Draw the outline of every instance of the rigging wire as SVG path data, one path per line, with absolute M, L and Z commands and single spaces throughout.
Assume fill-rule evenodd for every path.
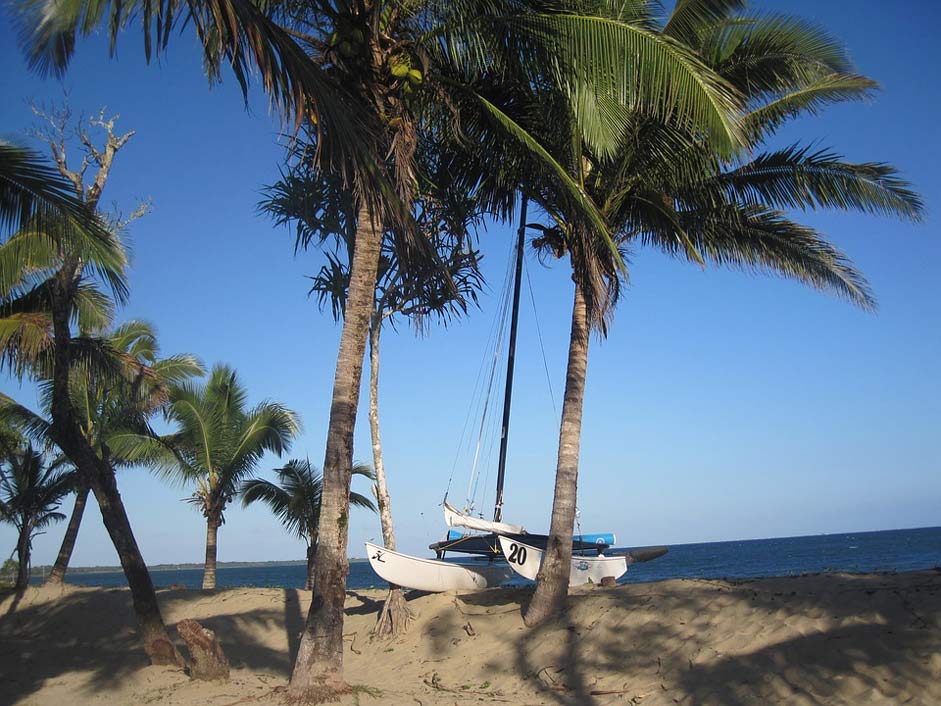
M 529 294 L 531 301 L 536 329 L 544 366 L 549 393 L 555 417 L 558 418 L 559 414 L 556 405 L 544 346 L 533 290 L 528 268 L 525 271 Z
M 476 419 L 478 415 L 474 410 L 479 410 L 484 398 L 485 389 L 483 382 L 488 360 L 491 356 L 487 353 L 494 347 L 499 347 L 499 340 L 502 335 L 500 316 L 493 316 L 485 347 L 478 369 L 470 402 L 468 406 L 457 447 L 452 464 L 444 497 L 444 502 L 448 498 L 455 473 L 463 451 L 470 451 L 471 439 L 468 433 L 472 419 Z M 508 268 L 504 279 L 502 298 L 506 299 L 509 285 L 511 269 Z
M 482 443 L 484 438 L 490 399 L 494 389 L 494 382 L 500 357 L 500 353 L 505 335 L 507 318 L 510 307 L 510 284 L 512 279 L 509 275 L 513 270 L 515 256 L 510 258 L 510 265 L 508 269 L 508 275 L 505 281 L 504 294 L 499 318 L 498 333 L 495 350 L 494 351 L 485 401 L 473 459 L 467 494 L 468 510 L 473 510 L 474 500 L 478 493 L 480 475 L 478 471 L 479 456 Z

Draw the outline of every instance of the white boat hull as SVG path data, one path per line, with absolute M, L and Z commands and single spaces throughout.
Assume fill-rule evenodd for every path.
M 513 576 L 513 571 L 505 564 L 493 564 L 480 562 L 481 566 L 470 566 L 437 560 L 414 557 L 390 550 L 368 542 L 365 544 L 370 565 L 379 576 L 390 583 L 409 588 L 432 592 L 442 592 L 456 590 L 476 590 L 494 586 Z
M 628 570 L 628 558 L 624 556 L 577 556 L 572 558 L 569 587 L 592 583 L 600 583 L 602 579 L 609 576 L 619 578 Z M 543 559 L 544 551 L 533 546 L 500 535 L 499 539 L 503 553 L 510 567 L 518 574 L 528 579 L 535 580 Z

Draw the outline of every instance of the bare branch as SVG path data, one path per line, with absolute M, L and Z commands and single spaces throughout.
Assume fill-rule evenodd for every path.
M 118 212 L 116 203 L 113 205 L 114 211 L 118 214 L 115 220 L 115 225 L 119 231 L 125 228 L 134 221 L 148 214 L 152 209 L 152 197 L 148 197 L 137 204 L 135 209 L 125 218 Z
M 135 133 L 135 131 L 130 131 L 118 137 L 114 131 L 115 123 L 120 117 L 118 113 L 109 118 L 104 117 L 106 108 L 102 108 L 98 117 L 89 119 L 88 124 L 105 130 L 107 138 L 103 152 L 96 147 L 93 142 L 83 130 L 81 134 L 81 138 L 87 152 L 93 162 L 99 167 L 93 183 L 85 190 L 85 200 L 92 208 L 96 207 L 107 180 L 115 154 L 120 150 Z
M 82 168 L 78 171 L 70 170 L 67 163 L 66 140 L 66 132 L 72 116 L 71 108 L 66 101 L 61 108 L 52 107 L 48 112 L 45 108 L 34 103 L 30 105 L 33 114 L 43 122 L 49 124 L 37 126 L 29 131 L 31 135 L 46 142 L 49 146 L 58 171 L 71 182 L 79 198 L 84 196 L 83 178 L 87 164 L 83 161 Z

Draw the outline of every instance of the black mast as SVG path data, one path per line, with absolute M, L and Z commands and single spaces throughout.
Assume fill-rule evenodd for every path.
M 507 369 L 499 459 L 494 516 L 494 521 L 499 522 L 502 518 L 503 495 L 510 414 L 514 368 L 522 269 L 527 210 L 527 199 L 524 195 L 521 202 L 520 217 L 516 252 L 515 275 Z

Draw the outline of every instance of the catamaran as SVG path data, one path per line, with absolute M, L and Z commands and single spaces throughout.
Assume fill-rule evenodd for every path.
M 503 412 L 493 521 L 457 509 L 449 503 L 446 494 L 443 502 L 445 522 L 449 529 L 445 538 L 428 546 L 436 554 L 434 559 L 416 557 L 390 550 L 366 541 L 367 556 L 374 571 L 389 583 L 408 588 L 432 592 L 481 589 L 499 585 L 518 575 L 531 580 L 536 578 L 549 539 L 548 535 L 528 533 L 523 526 L 502 521 L 503 496 L 519 309 L 527 204 L 525 197 L 522 201 L 515 251 L 512 304 Z M 631 563 L 653 559 L 666 553 L 665 547 L 630 552 L 611 550 L 617 539 L 613 533 L 579 534 L 573 538 L 573 554 L 570 586 L 599 582 L 606 577 L 618 578 L 626 572 Z M 459 562 L 445 559 L 448 552 L 470 555 L 470 559 Z

